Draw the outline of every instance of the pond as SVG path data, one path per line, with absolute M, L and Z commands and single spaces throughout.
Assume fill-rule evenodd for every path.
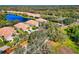
M 25 18 L 21 16 L 13 14 L 7 14 L 5 17 L 6 20 L 10 21 L 14 21 L 18 20 L 20 22 L 24 22 L 32 19 L 30 18 Z

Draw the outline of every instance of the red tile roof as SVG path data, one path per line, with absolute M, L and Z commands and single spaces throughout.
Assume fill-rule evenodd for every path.
M 25 12 L 25 14 L 27 14 L 29 16 L 37 17 L 41 17 L 40 14 L 31 13 L 29 12 Z
M 36 21 L 34 20 L 28 20 L 30 21 L 26 21 L 25 23 L 30 25 L 37 26 L 40 24 Z
M 13 26 L 16 26 L 14 27 L 21 29 L 25 31 L 25 30 L 29 30 L 31 28 L 29 26 L 23 23 L 19 23 Z
M 2 36 L 6 37 L 10 36 L 15 32 L 14 28 L 10 27 L 2 27 L 4 28 L 0 28 L 0 36 Z
M 48 21 L 42 18 L 38 18 L 40 19 L 36 19 L 36 21 L 41 22 L 46 22 Z

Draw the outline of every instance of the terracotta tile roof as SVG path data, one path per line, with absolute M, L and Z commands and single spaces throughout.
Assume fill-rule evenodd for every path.
M 5 28 L 0 28 L 0 36 L 2 36 L 6 39 L 5 40 L 9 41 L 14 39 L 13 38 L 12 36 L 14 32 L 15 33 L 17 32 L 13 29 L 15 28 L 9 27 L 3 27 Z
M 29 30 L 31 28 L 29 26 L 23 23 L 19 23 L 13 26 L 16 26 L 14 27 L 21 29 L 25 31 L 25 30 Z
M 0 36 L 4 36 L 5 37 L 10 36 L 15 32 L 14 28 L 10 27 L 2 27 L 4 28 L 0 28 Z
M 38 22 L 33 20 L 28 20 L 30 21 L 26 21 L 25 23 L 30 25 L 37 26 L 40 24 Z
M 38 18 L 40 19 L 36 19 L 36 21 L 41 22 L 46 22 L 48 21 L 42 18 Z
M 40 14 L 36 14 L 28 12 L 25 13 L 29 16 L 37 17 L 41 17 Z

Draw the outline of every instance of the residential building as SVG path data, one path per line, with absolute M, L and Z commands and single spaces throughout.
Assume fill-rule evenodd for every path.
M 2 27 L 4 28 L 0 28 L 0 36 L 4 37 L 6 41 L 8 41 L 13 40 L 13 36 L 12 35 L 17 32 L 15 30 L 13 27 Z
M 37 17 L 42 17 L 40 16 L 42 15 L 33 13 L 27 12 L 24 13 L 28 15 L 28 16 Z
M 29 26 L 34 26 L 38 27 L 39 26 L 39 22 L 38 22 L 34 20 L 28 20 L 30 21 L 26 21 L 25 23 L 31 25 Z
M 38 18 L 37 20 L 36 18 L 36 21 L 41 22 L 46 22 L 48 21 L 42 18 Z
M 30 29 L 29 25 L 22 23 L 17 23 L 19 24 L 15 24 L 14 26 L 19 29 L 22 29 L 24 31 L 30 30 Z

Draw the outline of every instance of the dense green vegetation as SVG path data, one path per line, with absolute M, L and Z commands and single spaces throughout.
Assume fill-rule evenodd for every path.
M 69 25 L 70 24 L 76 22 L 76 19 L 72 18 L 67 18 L 63 20 L 63 24 Z
M 79 43 L 79 25 L 78 24 L 74 24 L 70 26 L 66 29 L 64 30 L 66 30 L 68 35 L 70 36 L 71 40 L 75 42 L 76 44 Z
M 7 42 L 3 39 L 4 38 L 0 38 L 0 44 L 1 42 L 0 46 L 3 46 L 5 44 L 11 46 L 16 44 L 14 43 L 16 43 L 21 39 L 28 39 L 28 43 L 29 42 L 27 49 L 29 50 L 25 53 L 38 53 L 38 54 L 42 53 L 46 54 L 47 53 L 59 53 L 59 49 L 63 47 L 66 47 L 71 49 L 72 51 L 73 49 L 73 53 L 79 53 L 79 26 L 78 22 L 79 16 L 79 6 L 4 6 L 0 7 L 0 9 L 1 9 L 5 11 L 9 10 L 27 12 L 35 13 L 39 13 L 41 16 L 43 18 L 49 21 L 46 23 L 40 23 L 40 26 L 38 27 L 32 26 L 32 28 L 33 30 L 38 29 L 40 30 L 38 31 L 33 32 L 30 34 L 29 35 L 27 31 L 24 31 L 20 29 L 16 29 L 17 33 L 20 33 L 19 36 L 16 36 L 15 34 L 14 41 L 12 42 Z M 10 22 L 6 20 L 5 19 L 5 14 L 7 14 L 7 12 L 6 12 L 2 14 L 0 14 L 0 27 L 11 26 L 12 26 L 17 23 L 18 23 L 18 21 Z M 15 53 L 23 53 L 25 49 L 21 48 L 19 48 L 15 50 Z M 26 17 L 30 18 L 34 20 L 36 19 L 35 17 L 31 17 L 26 15 L 21 14 L 17 14 L 15 15 L 20 15 L 26 18 Z M 44 43 L 46 40 L 54 43 L 51 44 L 48 44 L 48 42 Z M 2 39 L 5 41 L 3 43 Z
M 1 37 L 0 39 L 0 47 L 3 46 L 4 46 L 4 41 Z

